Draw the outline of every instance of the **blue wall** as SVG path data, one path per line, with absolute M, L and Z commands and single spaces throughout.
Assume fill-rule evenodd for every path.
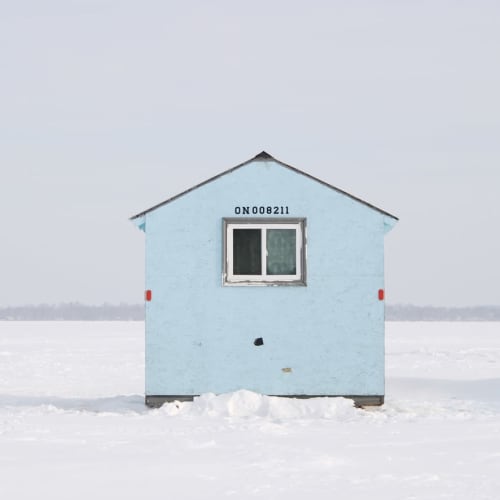
M 395 220 L 368 206 L 273 161 L 255 160 L 144 215 L 137 223 L 146 225 L 146 288 L 152 290 L 152 301 L 146 303 L 146 395 L 189 395 L 210 392 L 220 393 L 244 388 L 268 394 L 384 395 L 384 303 L 378 300 L 378 290 L 384 287 L 384 270 L 383 237 Z M 307 217 L 307 286 L 222 286 L 223 254 L 222 217 L 235 217 L 235 206 L 289 206 L 289 217 Z M 256 347 L 252 342 L 258 337 L 264 338 L 264 346 Z

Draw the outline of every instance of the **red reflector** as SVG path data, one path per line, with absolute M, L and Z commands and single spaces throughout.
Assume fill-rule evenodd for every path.
M 379 289 L 378 294 L 378 299 L 382 301 L 383 299 L 384 301 L 384 291 L 383 289 Z
M 151 301 L 152 297 L 152 294 L 151 290 L 146 290 L 145 293 L 145 300 L 147 301 Z

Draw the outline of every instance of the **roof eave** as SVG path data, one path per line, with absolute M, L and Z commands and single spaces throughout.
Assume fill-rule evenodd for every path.
M 205 180 L 198 184 L 159 203 L 131 217 L 130 216 L 130 221 L 143 216 L 150 212 L 179 198 L 197 189 L 202 186 L 211 182 L 227 174 L 231 173 L 240 168 L 256 160 L 261 155 L 266 152 L 259 153 L 259 155 L 218 174 Z M 270 159 L 272 157 L 269 155 Z

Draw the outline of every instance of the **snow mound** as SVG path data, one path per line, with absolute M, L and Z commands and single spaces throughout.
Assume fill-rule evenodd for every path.
M 247 390 L 240 390 L 235 392 L 218 395 L 207 393 L 195 398 L 192 402 L 174 402 L 164 404 L 160 411 L 169 416 L 175 416 L 179 415 L 188 416 L 229 417 L 243 418 L 256 417 L 274 419 L 333 419 L 341 421 L 346 421 L 358 418 L 360 410 L 356 409 L 352 400 L 340 397 L 336 398 L 323 397 L 306 399 L 290 398 L 264 395 Z

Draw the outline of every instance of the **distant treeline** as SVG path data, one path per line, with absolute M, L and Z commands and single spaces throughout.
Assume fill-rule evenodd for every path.
M 142 321 L 144 318 L 144 305 L 140 304 L 122 304 L 114 305 L 110 304 L 94 305 L 87 305 L 79 303 L 64 303 L 55 305 L 45 304 L 4 307 L 0 307 L 0 320 L 19 320 L 30 321 L 57 320 L 90 321 L 113 321 L 117 320 L 126 321 Z
M 446 307 L 426 306 L 404 305 L 388 305 L 386 308 L 386 319 L 389 321 L 500 321 L 500 306 L 482 306 L 460 307 Z
M 20 306 L 0 307 L 0 320 L 14 320 L 35 321 L 52 320 L 95 321 L 144 321 L 144 304 L 117 304 L 87 305 L 79 303 L 63 303 L 54 305 L 45 304 Z M 404 305 L 386 305 L 386 320 L 391 321 L 500 321 L 500 306 L 447 307 Z

